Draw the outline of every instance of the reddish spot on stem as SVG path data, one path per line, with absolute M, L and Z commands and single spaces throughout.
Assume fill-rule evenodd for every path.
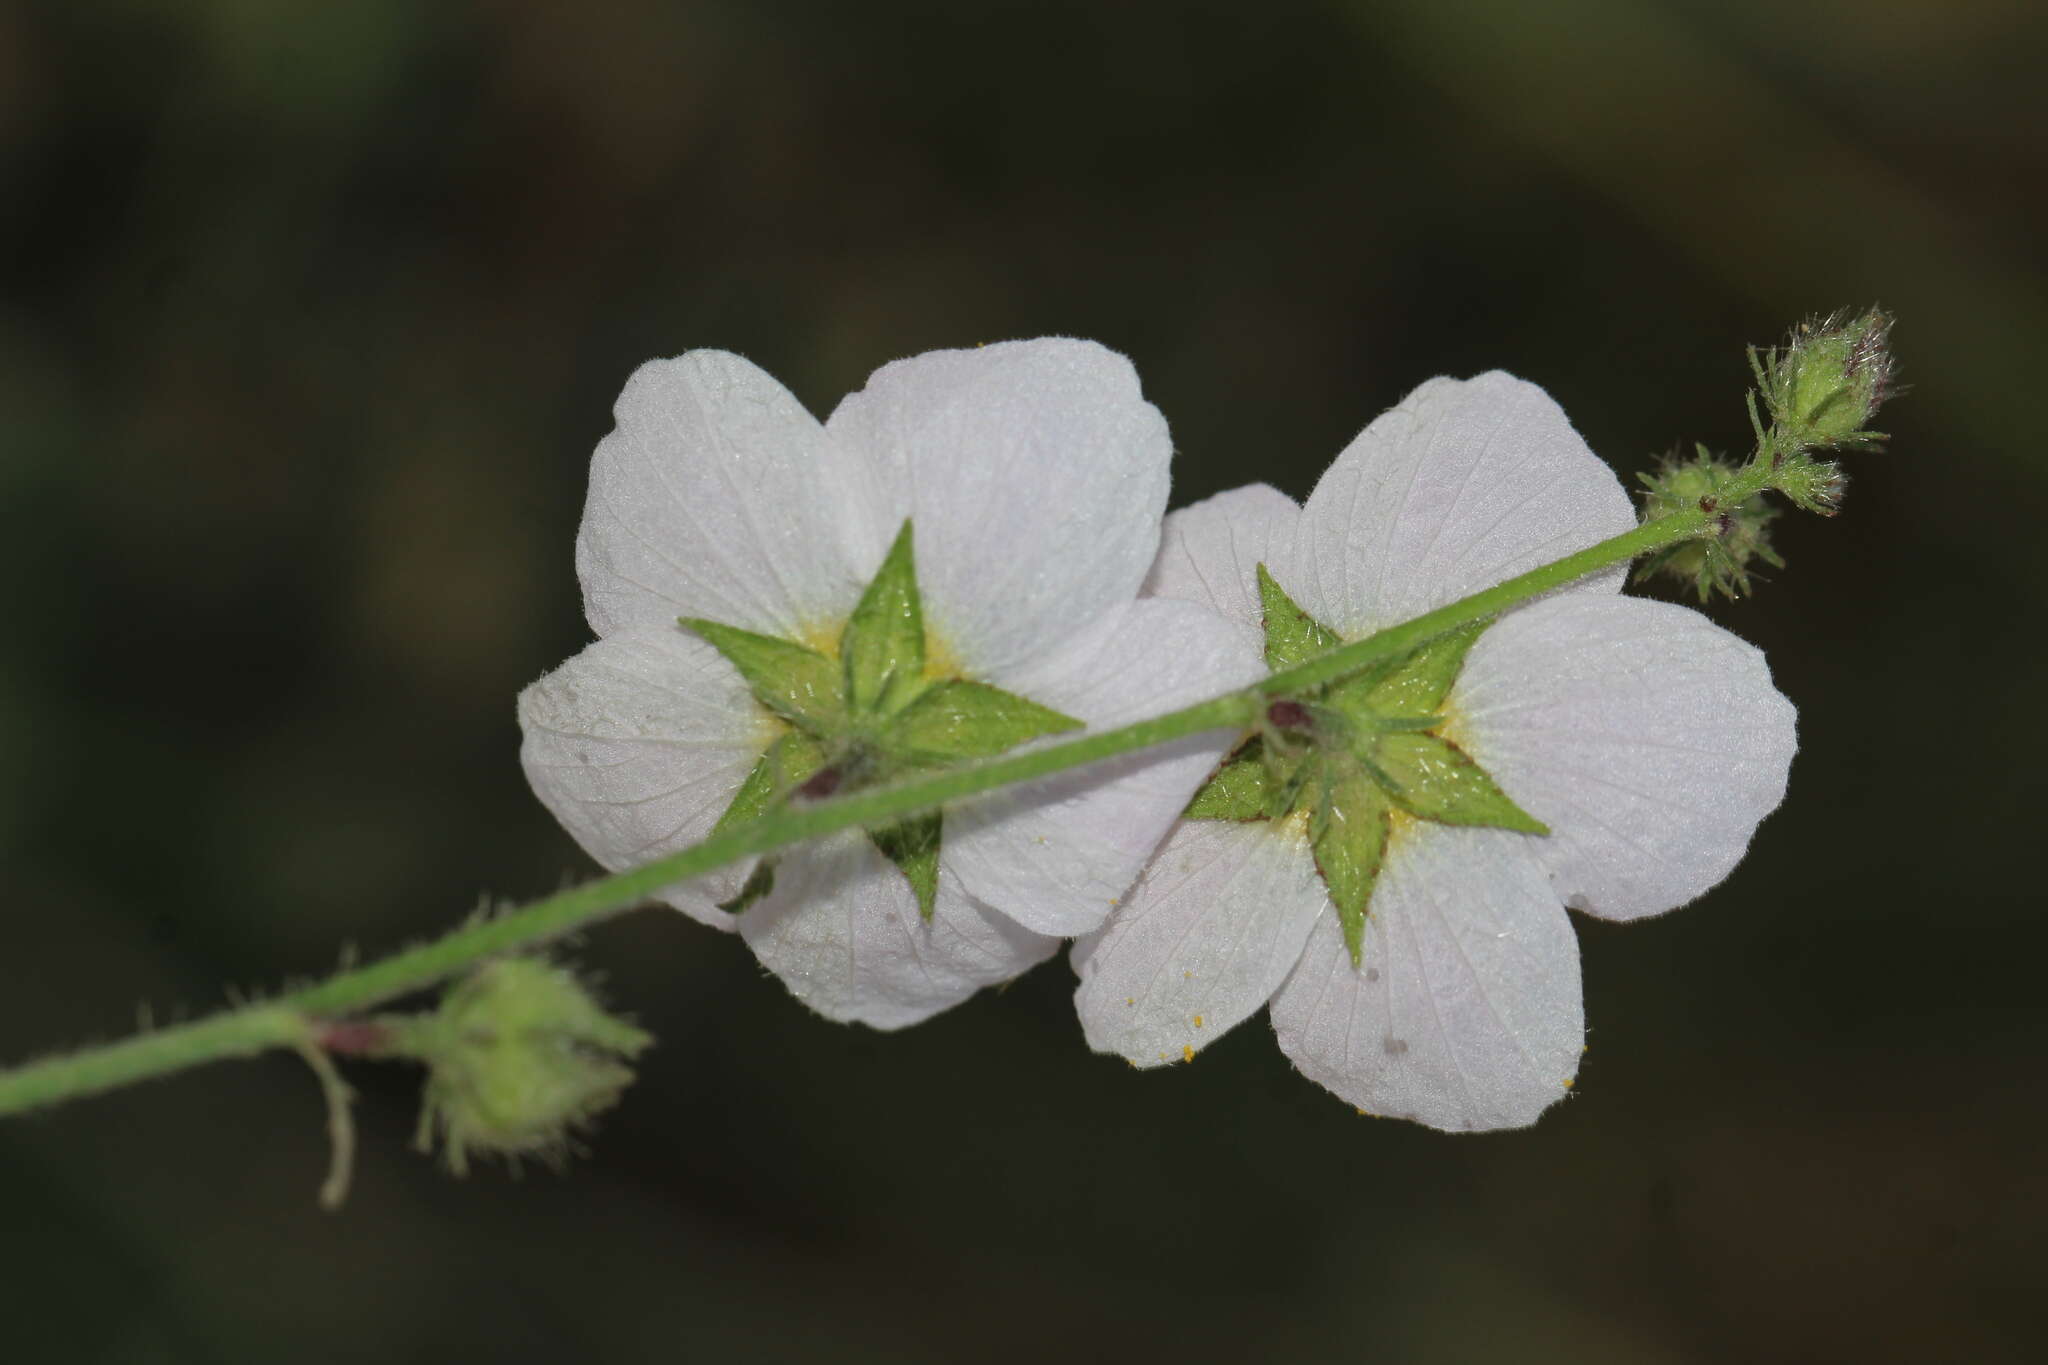
M 1300 702 L 1289 699 L 1279 699 L 1269 704 L 1267 711 L 1267 721 L 1277 728 L 1288 730 L 1306 729 L 1310 722 L 1310 716 L 1306 707 Z
M 368 1020 L 347 1020 L 328 1025 L 319 1036 L 318 1045 L 327 1052 L 344 1055 L 367 1054 L 384 1050 L 390 1044 L 390 1030 L 382 1024 Z
M 828 766 L 820 770 L 804 782 L 798 790 L 801 797 L 808 799 L 823 799 L 835 794 L 841 783 L 842 775 L 837 768 Z

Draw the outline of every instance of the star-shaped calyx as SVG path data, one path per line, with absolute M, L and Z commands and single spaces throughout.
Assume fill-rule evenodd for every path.
M 1372 890 L 1399 822 L 1411 818 L 1456 825 L 1492 826 L 1541 835 L 1549 829 L 1518 807 L 1474 760 L 1442 732 L 1448 722 L 1443 706 L 1471 647 L 1489 623 L 1483 621 L 1440 636 L 1414 652 L 1300 696 L 1273 700 L 1258 734 L 1229 757 L 1185 811 L 1188 819 L 1300 821 L 1357 966 Z M 1257 568 L 1268 669 L 1281 672 L 1342 643 L 1341 639 L 1299 607 L 1261 564 Z
M 737 669 L 755 697 L 782 729 L 750 772 L 713 831 L 756 818 L 795 796 L 820 798 L 905 775 L 993 756 L 1039 736 L 1081 728 L 1083 722 L 1004 690 L 956 675 L 929 640 L 916 578 L 911 524 L 907 519 L 876 573 L 828 650 L 690 616 L 679 622 L 718 651 Z M 907 877 L 926 920 L 934 913 L 943 817 L 934 812 L 867 832 L 874 845 Z M 764 858 L 725 909 L 737 914 L 773 890 L 774 863 Z

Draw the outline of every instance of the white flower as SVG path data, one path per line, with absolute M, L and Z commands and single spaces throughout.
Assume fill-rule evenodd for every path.
M 1090 1044 L 1145 1066 L 1180 1060 L 1268 1003 L 1281 1049 L 1310 1077 L 1362 1109 L 1453 1130 L 1525 1126 L 1572 1085 L 1584 1039 L 1577 947 L 1565 906 L 1615 920 L 1651 915 L 1698 897 L 1732 870 L 1759 821 L 1781 801 L 1794 745 L 1794 715 L 1757 650 L 1684 607 L 1619 596 L 1619 568 L 1512 610 L 1476 638 L 1447 697 L 1421 706 L 1434 737 L 1452 742 L 1504 791 L 1509 816 L 1481 822 L 1549 828 L 1547 835 L 1384 813 L 1383 859 L 1369 885 L 1356 961 L 1310 845 L 1311 817 L 1298 806 L 1283 819 L 1191 819 L 1178 826 L 1105 929 L 1076 943 L 1077 1005 Z M 1311 617 L 1345 640 L 1362 637 L 1631 528 L 1635 520 L 1623 489 L 1540 388 L 1495 372 L 1470 381 L 1432 380 L 1367 428 L 1336 460 L 1303 507 L 1268 486 L 1243 487 L 1172 515 L 1147 591 L 1215 607 L 1239 623 L 1241 655 L 1256 659 L 1264 647 L 1258 565 Z M 1358 732 L 1428 744 L 1393 720 L 1380 732 Z M 1364 809 L 1382 813 L 1392 806 L 1370 781 Z
M 1237 650 L 1233 626 L 1194 603 L 1136 599 L 1158 545 L 1171 449 L 1166 427 L 1123 358 L 1089 342 L 1051 339 L 924 355 L 885 366 L 820 425 L 773 379 L 737 355 L 704 351 L 641 366 L 616 403 L 616 429 L 597 447 L 576 557 L 595 644 L 521 694 L 522 760 L 536 792 L 588 852 L 609 870 L 640 864 L 706 837 L 752 776 L 766 797 L 777 774 L 762 756 L 784 734 L 809 757 L 789 775 L 801 779 L 831 755 L 762 704 L 727 654 L 706 641 L 723 627 L 802 645 L 833 659 L 827 692 L 838 687 L 840 633 L 870 584 L 907 547 L 892 545 L 908 519 L 925 636 L 922 671 L 903 696 L 925 696 L 949 678 L 968 678 L 1037 704 L 1035 735 L 1075 722 L 1111 726 L 1245 684 L 1259 673 Z M 666 890 L 662 899 L 704 923 L 737 930 L 798 997 L 828 1016 L 888 1028 L 916 1022 L 1051 955 L 1060 938 L 1097 928 L 1218 757 L 1228 736 L 1212 735 L 946 809 L 936 867 L 922 863 L 925 915 L 911 879 L 915 850 L 892 862 L 864 832 L 849 832 L 779 856 L 770 892 L 734 915 L 719 905 L 759 891 L 744 866 Z

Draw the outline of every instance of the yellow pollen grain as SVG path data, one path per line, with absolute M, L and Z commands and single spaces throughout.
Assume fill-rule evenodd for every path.
M 1199 1028 L 1203 1026 L 1203 1016 L 1199 1014 L 1192 1015 L 1192 1020 L 1194 1027 Z
M 1571 1078 L 1567 1078 L 1562 1081 L 1563 1089 L 1570 1090 L 1574 1087 L 1575 1081 Z
M 830 623 L 807 621 L 799 624 L 793 636 L 795 642 L 833 659 L 839 658 L 839 642 L 844 630 L 845 622 Z
M 934 682 L 965 677 L 965 665 L 950 645 L 933 627 L 927 619 L 925 633 L 925 657 L 924 677 L 927 682 Z
M 1135 1001 L 1134 997 L 1127 997 L 1126 1002 L 1126 1006 L 1135 1006 Z
M 1183 1045 L 1183 1058 L 1184 1062 L 1191 1062 L 1195 1054 L 1194 1048 L 1190 1045 Z
M 750 746 L 764 752 L 792 728 L 786 722 L 757 702 L 753 705 L 752 730 L 749 740 Z
M 1439 712 L 1439 722 L 1433 731 L 1441 738 L 1456 746 L 1467 754 L 1471 755 L 1464 726 L 1464 717 L 1461 711 L 1452 705 L 1448 696 Z
M 925 662 L 923 676 L 927 683 L 962 678 L 966 672 L 963 660 L 927 620 L 925 628 Z M 837 622 L 807 621 L 800 623 L 791 637 L 795 642 L 835 660 L 839 657 L 839 644 L 847 622 L 842 620 Z
M 1191 970 L 1184 971 L 1184 979 L 1193 979 L 1193 974 Z

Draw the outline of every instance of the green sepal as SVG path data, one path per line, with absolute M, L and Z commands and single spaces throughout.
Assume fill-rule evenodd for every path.
M 1264 752 L 1263 741 L 1255 737 L 1226 760 L 1197 792 L 1184 811 L 1184 818 L 1245 821 L 1269 818 L 1272 813 L 1269 808 L 1276 783 Z
M 784 733 L 764 752 L 713 827 L 712 834 L 755 819 L 783 803 L 787 796 L 822 767 L 825 758 L 817 742 L 801 732 Z M 718 903 L 720 909 L 738 915 L 772 892 L 776 865 L 771 857 L 759 861 L 734 898 Z
M 873 845 L 898 868 L 908 880 L 917 902 L 921 918 L 930 922 L 934 911 L 942 833 L 942 814 L 936 812 L 868 832 Z
M 876 574 L 850 615 L 839 644 L 848 707 L 856 713 L 892 712 L 906 702 L 922 687 L 926 658 L 925 631 L 915 571 L 911 522 L 907 518 Z
M 1440 714 L 1408 716 L 1394 715 L 1381 715 L 1369 713 L 1352 719 L 1356 728 L 1368 734 L 1432 731 L 1444 724 L 1444 717 Z
M 1301 805 L 1321 766 L 1310 756 L 1289 762 L 1286 758 L 1269 757 L 1267 764 L 1268 778 L 1266 817 L 1276 820 L 1286 816 Z
M 734 897 L 717 903 L 717 908 L 736 916 L 744 913 L 760 900 L 772 893 L 775 881 L 775 859 L 763 857 L 756 865 Z
M 1394 733 L 1381 736 L 1370 755 L 1374 774 L 1396 805 L 1416 816 L 1448 824 L 1499 827 L 1534 834 L 1549 834 L 1548 827 L 1516 806 L 1478 765 L 1454 744 L 1435 735 L 1420 733 Z
M 938 763 L 994 756 L 1034 738 L 1081 728 L 1085 723 L 1013 694 L 977 681 L 951 680 L 931 686 L 897 714 L 879 734 L 876 743 L 893 758 L 912 763 Z
M 680 623 L 718 650 L 740 673 L 757 699 L 776 715 L 814 731 L 832 733 L 844 728 L 846 716 L 840 667 L 829 657 L 799 644 L 702 619 L 682 617 Z
M 1395 728 L 1388 718 L 1434 716 L 1441 708 L 1461 670 L 1468 651 L 1491 623 L 1491 619 L 1471 623 L 1434 638 L 1389 668 L 1375 670 L 1342 683 L 1330 690 L 1329 704 L 1360 719 L 1369 716 L 1377 719 L 1366 728 L 1380 729 Z
M 1296 605 L 1261 562 L 1256 567 L 1265 636 L 1265 658 L 1269 669 L 1277 672 L 1294 666 L 1339 645 L 1341 639 Z
M 1386 854 L 1390 822 L 1388 801 L 1370 780 L 1360 777 L 1326 785 L 1314 824 L 1312 848 L 1316 866 L 1338 915 L 1347 949 L 1354 967 L 1361 963 L 1364 928 L 1371 894 Z
M 711 830 L 714 835 L 732 826 L 750 821 L 766 813 L 825 765 L 823 750 L 813 738 L 799 732 L 788 732 L 777 738 L 761 756 Z

